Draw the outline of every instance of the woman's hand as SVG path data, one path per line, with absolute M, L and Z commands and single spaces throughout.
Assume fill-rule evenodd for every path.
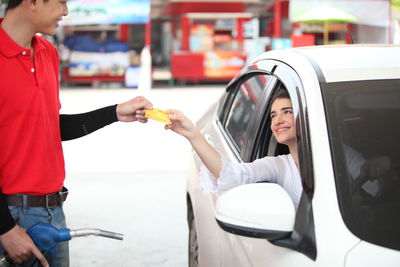
M 215 177 L 219 177 L 222 165 L 221 160 L 221 156 L 207 141 L 201 133 L 193 123 L 183 113 L 178 110 L 167 110 L 168 116 L 172 122 L 164 127 L 165 129 L 169 129 L 187 138 L 194 149 L 204 164 L 210 171 Z
M 193 138 L 198 132 L 197 128 L 196 127 L 192 122 L 192 121 L 185 116 L 181 111 L 172 109 L 166 110 L 166 111 L 172 123 L 165 125 L 165 129 L 168 129 L 173 131 L 189 139 L 189 140 Z

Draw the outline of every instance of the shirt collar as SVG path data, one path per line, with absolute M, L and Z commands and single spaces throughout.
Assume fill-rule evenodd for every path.
M 2 52 L 5 56 L 10 57 L 16 56 L 24 51 L 28 51 L 29 49 L 24 48 L 19 45 L 13 40 L 8 35 L 0 25 L 0 52 Z M 44 48 L 44 46 L 41 41 L 40 43 L 37 36 L 35 35 L 33 38 L 32 44 L 35 51 L 36 52 Z M 1 23 L 3 19 L 1 17 L 0 22 Z

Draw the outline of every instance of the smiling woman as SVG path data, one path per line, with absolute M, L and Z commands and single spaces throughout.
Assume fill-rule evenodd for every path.
M 286 155 L 272 156 L 268 156 L 254 161 L 250 163 L 232 163 L 227 160 L 216 150 L 208 143 L 206 139 L 188 118 L 181 112 L 177 110 L 169 110 L 171 123 L 165 127 L 187 138 L 201 159 L 206 168 L 203 168 L 201 174 L 201 182 L 204 190 L 210 192 L 215 192 L 232 188 L 239 185 L 260 182 L 270 182 L 279 184 L 289 193 L 296 209 L 299 203 L 302 190 L 301 180 L 298 168 L 298 161 L 296 137 L 296 129 L 294 123 L 292 104 L 288 93 L 285 88 L 278 90 L 272 102 L 272 106 L 270 115 L 271 119 L 271 129 L 278 143 L 280 143 L 288 146 L 290 154 Z M 234 101 L 233 108 L 240 108 L 239 103 Z M 242 99 L 241 88 L 236 95 Z M 244 95 L 252 95 L 250 91 Z
M 188 164 L 187 189 L 189 240 L 189 257 L 194 263 L 191 267 L 271 266 L 280 267 L 303 266 L 326 267 L 347 266 L 399 266 L 400 260 L 399 230 L 400 172 L 399 111 L 400 47 L 392 45 L 350 45 L 346 46 L 321 46 L 274 50 L 264 53 L 243 69 L 228 85 L 221 99 L 204 114 L 195 126 L 217 151 L 215 157 L 204 144 L 196 129 L 187 135 L 197 153 Z M 200 182 L 209 192 L 235 187 L 225 192 L 210 194 L 202 192 Z M 291 96 L 276 99 L 277 93 L 283 87 Z M 300 200 L 296 210 L 290 208 L 297 196 Z M 181 123 L 192 129 L 185 119 L 178 119 Z M 298 153 L 299 167 L 294 163 Z M 254 183 L 265 180 L 271 183 Z M 295 139 L 296 146 L 291 145 Z
M 298 165 L 297 146 L 296 141 L 296 131 L 294 121 L 292 102 L 291 101 L 288 92 L 284 89 L 280 89 L 276 95 L 273 101 L 270 114 L 271 122 L 271 129 L 278 143 L 287 145 L 288 146 L 292 156 L 296 163 L 296 167 Z

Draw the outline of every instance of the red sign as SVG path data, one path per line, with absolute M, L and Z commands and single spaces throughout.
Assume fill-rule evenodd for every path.
M 204 74 L 206 78 L 232 78 L 241 70 L 245 63 L 246 57 L 242 52 L 238 51 L 209 51 L 204 53 Z

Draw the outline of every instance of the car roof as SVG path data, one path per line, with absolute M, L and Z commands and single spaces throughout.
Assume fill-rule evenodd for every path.
M 336 45 L 314 46 L 274 50 L 269 51 L 262 54 L 252 62 L 268 59 L 273 59 L 284 62 L 300 73 L 305 64 L 310 64 L 314 69 L 319 78 L 326 82 L 352 81 L 363 80 L 390 79 L 400 79 L 400 45 Z

